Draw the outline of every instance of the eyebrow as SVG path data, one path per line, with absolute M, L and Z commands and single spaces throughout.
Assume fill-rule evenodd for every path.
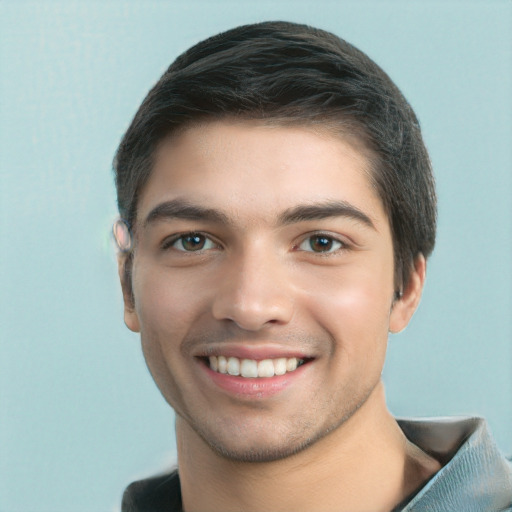
M 316 204 L 298 205 L 287 209 L 278 216 L 277 220 L 279 225 L 287 225 L 296 223 L 333 217 L 346 217 L 357 221 L 372 228 L 376 229 L 370 217 L 352 204 L 341 200 L 337 200 Z M 158 204 L 150 211 L 143 223 L 143 228 L 160 220 L 173 219 L 179 219 L 195 221 L 204 221 L 217 224 L 232 225 L 230 218 L 222 212 L 213 208 L 208 208 L 191 203 L 183 199 L 178 198 Z
M 159 204 L 149 212 L 142 226 L 146 227 L 150 224 L 160 220 L 171 219 L 179 219 L 195 221 L 207 221 L 219 224 L 231 224 L 230 219 L 223 213 L 215 209 L 203 207 L 178 198 L 173 200 L 164 202 Z
M 340 200 L 317 204 L 307 205 L 299 205 L 285 210 L 279 217 L 280 224 L 289 224 L 313 220 L 317 220 L 332 217 L 347 217 L 360 222 L 374 229 L 376 229 L 370 217 L 362 211 L 350 203 Z

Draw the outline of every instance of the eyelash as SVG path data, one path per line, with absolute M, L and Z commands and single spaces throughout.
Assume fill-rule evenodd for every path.
M 201 232 L 193 232 L 195 231 L 178 234 L 164 240 L 161 245 L 161 249 L 165 251 L 173 248 L 178 251 L 187 254 L 197 253 L 201 254 L 213 248 L 219 248 L 219 244 L 214 241 L 209 235 Z M 323 239 L 335 245 L 339 245 L 334 250 L 320 251 L 307 250 L 302 249 L 303 252 L 310 252 L 317 255 L 325 257 L 335 254 L 341 251 L 349 249 L 350 245 L 346 242 L 339 239 L 339 238 L 328 233 L 320 232 L 313 232 L 304 237 L 299 243 L 294 245 L 293 250 L 300 250 L 301 245 L 309 243 L 310 247 L 313 238 Z M 205 244 L 208 240 L 214 247 L 201 248 L 195 251 L 187 251 L 183 246 L 183 240 L 187 237 L 195 237 L 193 236 L 205 238 Z M 182 249 L 178 249 L 172 246 L 181 240 Z
M 211 237 L 206 234 L 199 232 L 191 231 L 193 232 L 189 232 L 178 234 L 164 240 L 161 245 L 162 250 L 168 250 L 173 248 L 180 252 L 185 253 L 203 253 L 203 252 L 211 249 L 212 247 L 205 249 L 202 248 L 196 251 L 188 251 L 184 249 L 177 249 L 173 247 L 176 242 L 181 241 L 183 247 L 183 240 L 187 237 L 201 237 L 205 239 L 205 241 L 210 241 L 216 248 L 220 245 L 213 241 Z
M 322 251 L 312 251 L 304 250 L 304 252 L 310 252 L 317 255 L 326 257 L 327 256 L 333 255 L 338 253 L 349 248 L 349 244 L 346 242 L 341 240 L 336 236 L 334 236 L 328 233 L 320 232 L 315 232 L 309 234 L 298 244 L 293 248 L 299 248 L 304 244 L 309 244 L 312 249 L 311 244 L 314 238 L 327 240 L 330 244 L 339 245 L 336 249 L 332 250 Z

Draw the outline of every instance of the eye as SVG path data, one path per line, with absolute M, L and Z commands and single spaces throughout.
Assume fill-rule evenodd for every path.
M 179 251 L 186 252 L 196 252 L 215 248 L 218 246 L 210 239 L 201 233 L 191 232 L 173 238 L 164 242 L 163 247 L 165 249 L 172 248 Z
M 299 244 L 298 249 L 300 250 L 318 253 L 332 253 L 337 251 L 347 246 L 340 241 L 333 237 L 325 234 L 315 234 L 308 237 Z

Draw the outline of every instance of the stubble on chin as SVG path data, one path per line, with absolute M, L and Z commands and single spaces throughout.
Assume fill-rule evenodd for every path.
M 177 430 L 180 421 L 185 422 L 199 437 L 215 454 L 231 462 L 246 463 L 265 463 L 279 461 L 296 455 L 308 449 L 341 427 L 365 404 L 377 385 L 376 384 L 364 394 L 362 399 L 350 405 L 341 417 L 333 418 L 334 414 L 320 425 L 317 420 L 319 413 L 310 414 L 310 418 L 296 418 L 281 426 L 276 422 L 252 428 L 252 432 L 248 436 L 248 428 L 229 428 L 229 438 L 223 435 L 213 434 L 217 432 L 222 432 L 225 427 L 219 422 L 214 420 L 208 421 L 201 425 L 177 415 Z M 334 410 L 334 404 L 323 404 L 327 409 Z

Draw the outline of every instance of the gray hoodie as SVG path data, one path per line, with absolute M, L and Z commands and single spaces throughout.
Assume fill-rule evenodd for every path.
M 424 487 L 398 509 L 405 512 L 512 512 L 512 464 L 500 454 L 488 430 L 485 420 L 481 418 L 437 418 L 439 419 L 397 420 L 408 439 L 441 462 L 443 466 Z

